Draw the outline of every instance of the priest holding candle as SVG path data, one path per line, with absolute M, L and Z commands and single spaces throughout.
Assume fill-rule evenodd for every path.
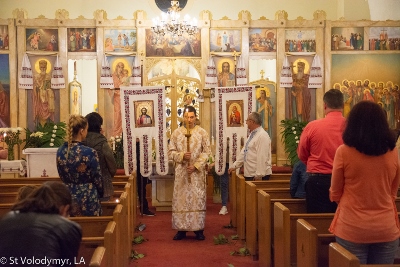
M 206 209 L 206 173 L 205 168 L 210 152 L 210 146 L 208 133 L 202 128 L 195 124 L 196 120 L 196 109 L 192 106 L 186 106 L 183 116 L 184 124 L 173 132 L 171 136 L 168 152 L 169 159 L 175 162 L 175 175 L 172 205 L 172 228 L 178 230 L 177 234 L 174 236 L 173 240 L 180 240 L 186 237 L 186 231 L 194 231 L 197 240 L 205 240 L 204 232 Z

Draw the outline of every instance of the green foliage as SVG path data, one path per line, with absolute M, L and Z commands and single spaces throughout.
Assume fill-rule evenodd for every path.
M 248 249 L 244 247 L 243 248 L 239 248 L 239 250 L 238 251 L 234 251 L 230 252 L 230 255 L 233 256 L 249 256 L 251 255 Z
M 134 244 L 140 244 L 146 241 L 147 241 L 142 235 L 138 235 L 140 236 L 135 237 L 132 242 Z
M 138 251 L 132 250 L 131 251 L 131 259 L 139 259 L 144 258 L 145 255 L 137 252 Z
M 231 238 L 233 240 L 239 240 L 239 236 L 237 235 L 232 235 Z
M 307 124 L 307 122 L 301 122 L 297 120 L 293 119 L 290 119 L 286 120 L 282 120 L 280 126 L 284 129 L 281 131 L 282 139 L 282 140 L 285 146 L 285 151 L 288 155 L 288 158 L 290 162 L 291 166 L 292 166 L 299 161 L 299 159 L 297 153 L 297 149 L 300 138 L 300 136 L 304 128 Z
M 36 129 L 32 133 L 29 129 L 25 129 L 26 133 L 25 145 L 24 148 L 47 148 L 60 147 L 64 143 L 66 134 L 66 124 L 63 122 L 55 123 L 51 122 L 47 122 L 43 126 L 39 124 Z
M 214 239 L 214 243 L 215 245 L 228 244 L 229 242 L 227 238 L 222 234 L 219 234 L 218 237 L 213 237 Z

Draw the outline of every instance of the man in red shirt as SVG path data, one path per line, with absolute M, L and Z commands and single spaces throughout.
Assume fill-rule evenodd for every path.
M 344 104 L 343 99 L 343 95 L 340 90 L 335 89 L 331 89 L 325 93 L 323 98 L 325 118 L 309 122 L 301 134 L 298 149 L 298 153 L 299 159 L 307 165 L 307 169 L 308 179 L 305 185 L 307 211 L 311 213 L 332 213 L 336 211 L 337 204 L 329 200 L 329 192 L 333 162 L 336 150 L 343 143 L 342 136 L 345 126 L 345 119 L 342 114 Z

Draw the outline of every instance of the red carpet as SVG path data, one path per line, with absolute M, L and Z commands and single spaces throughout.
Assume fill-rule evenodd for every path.
M 178 241 L 171 240 L 177 231 L 171 228 L 171 212 L 165 212 L 157 211 L 155 217 L 139 216 L 138 221 L 145 224 L 146 228 L 144 231 L 135 233 L 135 237 L 141 234 L 147 241 L 141 244 L 133 245 L 134 250 L 145 255 L 143 259 L 132 260 L 130 267 L 184 267 L 188 266 L 193 267 L 213 267 L 226 266 L 243 267 L 254 267 L 259 266 L 258 262 L 252 260 L 252 256 L 231 256 L 230 252 L 236 251 L 245 246 L 243 241 L 237 240 L 232 240 L 231 236 L 236 234 L 236 228 L 223 228 L 230 223 L 229 213 L 223 216 L 218 214 L 222 204 L 213 204 L 211 199 L 207 205 L 206 224 L 204 232 L 207 240 L 201 241 L 196 240 L 193 232 L 188 232 L 186 239 Z M 219 234 L 223 234 L 230 242 L 229 244 L 219 245 L 214 245 L 213 236 L 217 237 Z

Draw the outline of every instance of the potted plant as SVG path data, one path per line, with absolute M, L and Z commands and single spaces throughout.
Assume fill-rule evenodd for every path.
M 283 129 L 281 132 L 283 142 L 285 147 L 285 151 L 288 155 L 288 159 L 290 163 L 290 164 L 293 168 L 293 165 L 299 161 L 299 159 L 297 153 L 297 149 L 300 138 L 300 136 L 304 128 L 307 124 L 307 122 L 302 122 L 295 119 L 288 119 L 286 120 L 282 120 L 280 125 Z

